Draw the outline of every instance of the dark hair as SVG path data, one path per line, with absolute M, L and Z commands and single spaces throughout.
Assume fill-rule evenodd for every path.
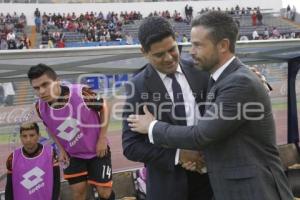
M 144 50 L 147 52 L 149 51 L 152 44 L 161 41 L 167 37 L 172 36 L 173 39 L 175 39 L 175 33 L 169 21 L 162 17 L 154 16 L 153 17 L 149 17 L 143 20 L 143 21 L 139 27 L 138 33 L 138 37 L 141 44 Z
M 37 123 L 35 122 L 31 122 L 33 123 L 25 123 L 20 126 L 20 135 L 23 131 L 28 130 L 34 130 L 38 133 L 36 134 L 40 134 L 39 131 L 39 127 Z
M 53 80 L 55 80 L 57 79 L 57 75 L 55 71 L 50 67 L 44 64 L 41 63 L 37 65 L 31 67 L 28 72 L 27 75 L 30 81 L 30 82 L 34 79 L 38 78 L 43 75 L 45 74 L 50 78 Z
M 205 27 L 205 28 L 209 29 L 210 33 L 209 36 L 215 44 L 222 40 L 223 39 L 228 39 L 230 43 L 229 49 L 231 53 L 235 53 L 235 45 L 238 35 L 238 28 L 232 17 L 227 14 L 223 12 L 217 11 L 213 11 L 200 15 L 193 19 L 192 23 L 192 27 L 201 26 Z

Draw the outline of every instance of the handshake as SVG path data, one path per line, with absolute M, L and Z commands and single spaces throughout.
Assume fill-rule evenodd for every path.
M 198 151 L 186 150 L 180 149 L 179 158 L 179 163 L 184 169 L 197 172 L 201 174 L 206 172 L 206 167 L 204 159 L 204 156 L 202 152 Z

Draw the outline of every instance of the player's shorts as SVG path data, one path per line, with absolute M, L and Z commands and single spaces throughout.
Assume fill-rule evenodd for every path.
M 68 167 L 64 169 L 64 178 L 68 181 L 70 185 L 86 181 L 90 184 L 97 186 L 110 187 L 112 187 L 112 172 L 111 157 L 111 153 L 109 147 L 106 156 L 102 157 L 103 158 L 97 157 L 96 157 L 89 159 L 85 159 L 73 157 L 70 157 L 70 163 Z

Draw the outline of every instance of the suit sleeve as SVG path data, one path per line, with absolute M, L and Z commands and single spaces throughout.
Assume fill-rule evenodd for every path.
M 123 122 L 122 137 L 123 153 L 128 159 L 133 161 L 142 162 L 146 164 L 150 164 L 163 170 L 172 171 L 175 167 L 175 159 L 176 149 L 164 148 L 150 143 L 147 136 L 141 135 L 131 131 L 126 120 L 129 115 L 135 113 L 142 113 L 142 106 L 143 102 L 141 96 L 142 95 L 139 88 L 141 84 L 134 84 L 135 88 L 134 91 L 132 85 L 127 83 L 126 88 L 127 95 L 128 97 L 124 107 L 123 114 Z
M 245 116 L 247 116 L 253 118 L 258 118 L 264 114 L 261 108 L 262 104 L 255 102 L 253 90 L 254 90 L 253 85 L 248 77 L 242 76 L 240 77 L 236 77 L 224 83 L 223 86 L 219 90 L 214 103 L 210 105 L 206 111 L 204 117 L 200 119 L 197 126 L 192 126 L 188 127 L 171 125 L 160 121 L 155 124 L 153 128 L 153 134 L 154 144 L 186 149 L 201 149 L 231 135 L 245 123 Z M 246 115 L 243 114 L 243 109 L 245 104 L 252 101 L 255 104 L 248 107 L 259 112 L 253 112 L 249 111 Z

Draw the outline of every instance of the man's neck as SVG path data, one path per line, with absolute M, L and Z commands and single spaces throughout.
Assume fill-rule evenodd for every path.
M 226 54 L 222 57 L 220 58 L 220 62 L 218 63 L 216 67 L 212 68 L 213 69 L 208 72 L 211 74 L 213 74 L 215 72 L 221 67 L 235 55 L 231 53 L 227 53 L 229 54 Z
M 32 149 L 25 149 L 25 147 L 22 148 L 23 152 L 23 154 L 27 157 L 32 157 L 36 155 L 39 150 L 40 146 L 40 144 L 36 144 L 36 146 Z

